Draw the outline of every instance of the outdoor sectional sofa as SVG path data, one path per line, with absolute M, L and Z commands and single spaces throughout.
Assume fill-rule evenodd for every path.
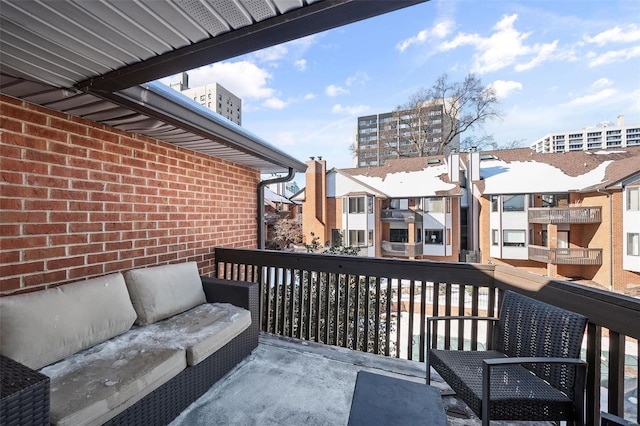
M 41 291 L 0 298 L 0 372 L 1 384 L 0 424 L 50 424 L 63 425 L 100 424 L 167 424 L 250 353 L 258 345 L 258 290 L 256 284 L 200 277 L 195 262 L 131 270 L 124 275 L 117 273 Z

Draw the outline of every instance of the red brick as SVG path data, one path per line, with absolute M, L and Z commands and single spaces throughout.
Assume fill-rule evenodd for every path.
M 3 116 L 14 118 L 24 122 L 28 122 L 41 125 L 46 125 L 47 121 L 47 117 L 46 115 L 15 106 L 3 104 L 1 112 Z M 4 102 L 4 98 L 2 101 Z
M 150 265 L 153 265 L 158 263 L 158 258 L 155 256 L 146 256 L 148 257 L 138 258 L 134 259 L 134 267 L 138 268 Z
M 72 188 L 77 190 L 100 191 L 104 191 L 106 185 L 102 182 L 98 182 L 85 180 L 74 180 L 71 184 Z
M 10 293 L 20 288 L 21 284 L 20 283 L 20 277 L 14 277 L 10 278 L 4 278 L 0 279 L 0 292 L 5 293 Z
M 57 189 L 51 189 L 50 198 L 53 199 L 69 200 L 84 201 L 88 200 L 88 193 L 81 191 L 77 190 Z
M 0 224 L 0 234 L 4 237 L 15 236 L 19 236 L 21 227 L 17 224 L 11 225 Z
M 94 244 L 85 244 L 69 246 L 68 250 L 70 256 L 75 256 L 85 254 L 101 252 L 104 250 L 104 243 L 96 243 Z
M 108 182 L 119 183 L 120 179 L 119 175 L 111 173 L 105 173 L 96 171 L 92 171 L 89 175 L 89 180 L 96 181 Z M 111 191 L 108 185 L 106 190 Z
M 23 211 L 0 211 L 0 223 L 8 224 L 13 223 L 42 223 L 47 221 L 47 216 L 45 212 Z
M 144 256 L 144 249 L 134 249 L 130 250 L 121 250 L 120 253 L 120 259 L 124 260 L 125 259 L 131 259 L 139 257 Z
M 88 234 L 69 234 L 67 235 L 53 235 L 49 237 L 51 242 L 51 246 L 61 245 L 82 244 L 86 244 L 88 240 Z
M 23 230 L 24 235 L 32 235 L 55 234 L 62 234 L 67 232 L 67 225 L 63 223 L 58 223 L 56 224 L 34 224 L 24 225 Z
M 68 179 L 56 178 L 47 176 L 37 175 L 29 175 L 27 178 L 27 182 L 29 185 L 42 187 L 55 188 L 68 188 Z
M 41 210 L 52 211 L 62 211 L 66 210 L 67 205 L 67 201 L 43 200 L 24 200 L 25 210 L 30 211 L 37 211 Z
M 72 222 L 86 222 L 88 217 L 87 213 L 81 212 L 52 211 L 49 216 L 50 222 L 54 223 L 58 222 L 62 222 L 66 223 L 71 222 L 69 230 L 71 232 L 76 232 L 74 226 L 78 226 Z
M 106 232 L 104 233 L 91 234 L 90 237 L 90 241 L 93 243 L 99 242 L 116 241 L 123 239 L 120 232 Z
M 119 213 L 107 212 L 97 212 L 95 213 L 91 213 L 90 216 L 89 221 L 92 222 L 117 222 L 121 219 Z
M 89 202 L 71 201 L 69 204 L 69 209 L 72 211 L 90 211 L 94 212 L 97 211 L 102 211 L 104 207 L 103 203 L 93 202 Z
M 82 157 L 87 157 L 87 149 L 76 146 L 78 145 L 74 145 L 59 143 L 51 142 L 49 145 L 49 151 L 67 156 Z
M 126 250 L 131 249 L 133 246 L 133 242 L 129 240 L 130 241 L 124 241 L 106 242 L 105 245 L 105 251 Z
M 71 134 L 69 140 L 73 145 L 90 149 L 102 150 L 104 149 L 104 145 L 103 141 L 97 138 L 81 136 Z M 89 133 L 93 132 L 89 129 Z
M 121 158 L 120 154 L 109 152 L 102 151 L 98 151 L 91 150 L 89 153 L 89 158 L 102 162 L 107 163 L 119 163 Z
M 80 180 L 85 180 L 89 179 L 88 172 L 87 170 L 67 167 L 65 166 L 51 165 L 50 170 L 50 175 L 59 177 L 63 177 L 72 178 Z
M 120 194 L 111 192 L 92 192 L 90 195 L 90 200 L 93 201 L 116 202 L 120 202 Z
M 104 253 L 89 254 L 87 257 L 88 263 L 91 264 L 110 262 L 118 260 L 118 252 L 106 252 Z
M 51 117 L 49 121 L 49 126 L 55 129 L 60 130 L 64 132 L 69 133 L 81 135 L 86 134 L 87 131 L 87 127 L 69 120 L 55 117 Z
M 47 164 L 37 163 L 31 161 L 27 161 L 19 159 L 5 158 L 3 156 L 1 163 L 2 170 L 17 172 L 39 174 L 44 175 L 48 174 L 48 168 Z
M 84 256 L 77 256 L 75 257 L 67 257 L 60 259 L 49 259 L 47 262 L 47 270 L 53 270 L 60 269 L 83 265 L 85 261 Z
M 123 202 L 119 203 L 105 203 L 105 210 L 111 212 L 129 212 L 133 211 L 134 206 L 130 203 L 126 203 L 123 199 Z
M 0 165 L 0 181 L 4 182 L 5 186 L 3 188 L 3 195 L 4 193 L 4 188 L 6 188 L 6 185 L 13 185 L 22 184 L 23 180 L 23 173 L 13 173 L 3 169 Z
M 24 262 L 13 264 L 8 265 L 0 266 L 0 276 L 4 277 L 8 277 L 18 275 L 23 275 L 44 270 L 44 261 L 39 261 L 35 262 Z
M 106 131 L 93 127 L 88 130 L 89 135 L 92 139 L 107 142 L 111 145 L 111 144 L 118 143 L 120 137 L 115 133 Z M 113 149 L 110 145 L 108 149 L 112 150 Z
M 88 223 L 69 223 L 69 232 L 74 233 L 102 232 L 104 229 L 103 223 L 95 223 L 92 222 Z M 83 215 L 85 213 L 78 213 Z M 83 222 L 82 220 L 77 222 Z
M 74 279 L 87 278 L 99 276 L 104 274 L 104 267 L 101 263 L 96 265 L 89 265 L 78 268 L 73 268 L 68 271 L 69 277 L 70 279 Z
M 58 257 L 62 257 L 66 255 L 66 251 L 65 247 L 53 247 L 49 248 L 40 248 L 28 250 L 24 250 L 23 255 L 23 261 L 41 260 L 49 258 Z
M 106 232 L 113 231 L 129 231 L 133 229 L 133 224 L 130 222 L 123 222 L 120 221 L 116 222 L 106 222 L 104 227 Z
M 106 263 L 104 265 L 105 273 L 110 273 L 120 271 L 124 271 L 128 270 L 133 269 L 133 261 L 130 259 L 126 260 Z

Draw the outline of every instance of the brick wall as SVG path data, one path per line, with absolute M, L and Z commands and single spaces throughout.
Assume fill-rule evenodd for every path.
M 0 96 L 0 237 L 0 294 L 29 290 L 133 268 L 196 260 L 203 275 L 213 271 L 213 247 L 220 246 L 256 248 L 256 189 L 260 176 L 257 170 L 183 149 L 153 139 L 134 135 L 50 110 L 6 96 Z

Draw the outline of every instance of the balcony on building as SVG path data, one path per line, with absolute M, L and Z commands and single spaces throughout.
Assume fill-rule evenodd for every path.
M 394 222 L 415 223 L 421 219 L 421 215 L 415 211 L 410 209 L 402 209 L 382 208 L 380 217 L 381 221 L 388 222 Z
M 415 257 L 421 255 L 423 251 L 422 248 L 423 247 L 421 242 L 412 243 L 406 242 L 394 242 L 382 240 L 381 243 L 381 253 L 383 256 L 402 257 Z
M 559 265 L 602 265 L 602 249 L 592 248 L 550 248 L 541 246 L 529 245 L 528 250 L 528 259 L 544 263 Z
M 528 219 L 529 223 L 548 224 L 580 224 L 601 223 L 601 207 L 586 206 L 574 207 L 530 207 L 528 210 Z

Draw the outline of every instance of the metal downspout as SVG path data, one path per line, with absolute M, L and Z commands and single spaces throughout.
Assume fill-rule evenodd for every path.
M 265 180 L 258 183 L 257 190 L 258 213 L 257 218 L 257 227 L 258 249 L 263 250 L 265 247 L 264 203 L 264 187 L 273 183 L 289 182 L 295 175 L 294 168 L 290 167 L 286 176 Z

